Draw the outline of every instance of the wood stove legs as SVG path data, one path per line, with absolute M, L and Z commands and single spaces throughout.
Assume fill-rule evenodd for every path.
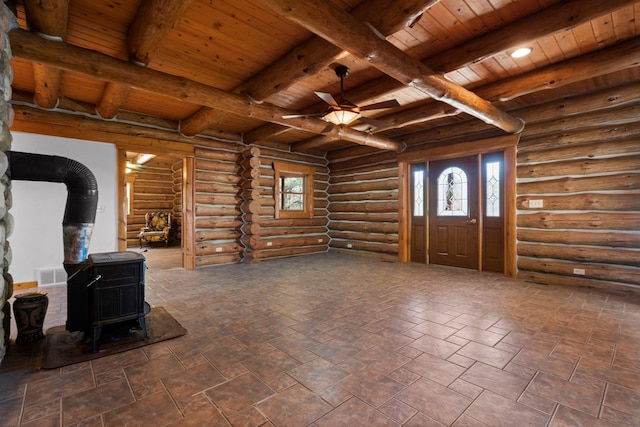
M 98 326 L 94 326 L 93 328 L 92 341 L 92 350 L 94 353 L 98 352 L 98 341 L 100 337 L 102 330 L 102 326 L 100 325 Z
M 99 350 L 99 340 L 103 329 L 102 324 L 92 326 L 92 352 L 97 353 Z M 142 329 L 144 335 L 144 339 L 148 338 L 146 319 L 146 317 L 141 317 L 137 319 L 139 327 Z

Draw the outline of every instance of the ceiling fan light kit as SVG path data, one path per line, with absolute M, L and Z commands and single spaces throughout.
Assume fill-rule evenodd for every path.
M 338 125 L 348 125 L 357 119 L 360 118 L 361 114 L 357 112 L 349 110 L 333 110 L 333 109 L 323 116 L 323 119 L 333 124 Z
M 373 119 L 368 119 L 361 116 L 361 111 L 368 110 L 392 108 L 400 106 L 396 99 L 363 106 L 359 106 L 349 101 L 344 98 L 344 78 L 349 74 L 349 68 L 343 65 L 338 65 L 335 69 L 335 73 L 340 79 L 340 94 L 339 103 L 330 93 L 320 92 L 313 92 L 329 106 L 328 110 L 321 114 L 313 114 L 334 125 L 348 125 L 359 119 L 373 126 L 380 126 L 383 122 Z M 312 116 L 303 114 L 299 115 L 285 115 L 283 118 L 290 118 Z

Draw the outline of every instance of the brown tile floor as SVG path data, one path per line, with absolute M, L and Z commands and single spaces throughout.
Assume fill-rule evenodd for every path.
M 38 359 L 12 352 L 0 368 L 0 425 L 63 426 L 166 426 L 475 426 L 640 426 L 640 295 L 532 284 L 493 275 L 443 267 L 394 263 L 336 254 L 322 254 L 250 265 L 230 265 L 195 270 L 149 268 L 147 275 L 146 299 L 152 306 L 163 306 L 189 330 L 187 336 L 56 370 L 34 370 Z M 48 288 L 51 301 L 46 325 L 63 324 L 66 314 L 64 288 Z

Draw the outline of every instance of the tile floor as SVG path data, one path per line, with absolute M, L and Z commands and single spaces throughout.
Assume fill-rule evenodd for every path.
M 37 357 L 11 353 L 0 368 L 0 426 L 317 426 L 640 426 L 640 294 L 538 285 L 487 274 L 444 267 L 386 262 L 366 258 L 328 253 L 245 265 L 219 266 L 192 271 L 148 269 L 145 298 L 153 306 L 163 306 L 189 331 L 186 336 L 88 362 L 52 370 L 37 370 Z M 50 306 L 46 321 L 49 326 L 63 324 L 66 315 L 64 287 L 49 288 Z

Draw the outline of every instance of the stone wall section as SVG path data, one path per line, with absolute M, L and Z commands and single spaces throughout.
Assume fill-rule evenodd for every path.
M 8 270 L 11 262 L 11 251 L 8 240 L 13 230 L 13 218 L 9 211 L 12 203 L 11 184 L 7 175 L 8 165 L 8 160 L 5 153 L 11 149 L 12 138 L 10 127 L 13 121 L 13 111 L 10 102 L 12 95 L 11 85 L 13 77 L 12 69 L 10 64 L 12 57 L 8 35 L 9 31 L 17 27 L 15 16 L 3 2 L 0 6 L 0 71 L 1 75 L 0 80 L 0 186 L 0 198 L 0 248 L 2 248 L 2 276 L 0 280 L 0 364 L 1 364 L 7 349 L 10 332 L 10 306 L 8 301 L 13 293 L 13 280 Z

